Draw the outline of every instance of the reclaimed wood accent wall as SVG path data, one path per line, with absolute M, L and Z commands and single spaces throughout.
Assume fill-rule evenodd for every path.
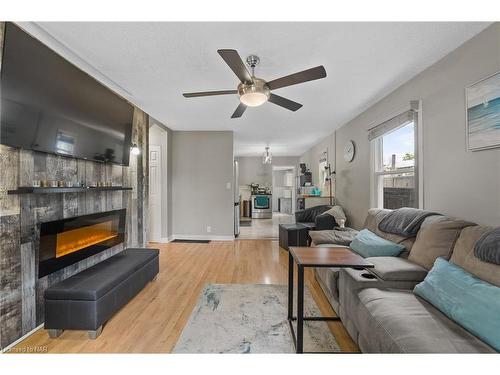
M 43 294 L 47 287 L 103 260 L 121 251 L 125 247 L 145 246 L 148 199 L 148 114 L 135 107 L 133 123 L 132 142 L 137 144 L 141 150 L 140 156 L 130 156 L 130 165 L 126 167 L 64 157 L 34 151 L 15 149 L 0 144 L 0 349 L 7 346 L 43 323 L 44 316 L 43 305 Z M 38 254 L 39 226 L 41 222 L 118 209 L 127 208 L 127 224 L 125 244 L 116 246 L 42 278 L 38 279 Z M 117 185 L 133 187 L 132 191 L 87 192 L 79 193 L 8 195 L 6 191 L 24 186 L 31 186 L 34 180 L 61 180 L 75 182 L 84 181 L 88 184 L 97 181 L 111 181 Z M 4 23 L 0 23 L 0 51 L 2 51 Z

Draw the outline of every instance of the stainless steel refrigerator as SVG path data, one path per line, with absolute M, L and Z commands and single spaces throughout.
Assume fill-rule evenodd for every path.
M 238 162 L 234 160 L 234 174 L 233 172 L 234 178 L 233 184 L 234 198 L 234 234 L 236 238 L 239 235 L 240 231 L 240 207 L 239 186 L 238 182 L 239 178 L 239 169 Z

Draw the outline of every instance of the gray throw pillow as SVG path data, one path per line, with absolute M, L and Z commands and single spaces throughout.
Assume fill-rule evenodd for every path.
M 336 222 L 340 227 L 344 227 L 344 225 L 347 219 L 344 211 L 342 207 L 338 205 L 336 205 L 324 213 L 333 216 Z
M 349 228 L 338 228 L 331 230 L 313 231 L 309 231 L 309 235 L 314 243 L 317 245 L 326 244 L 333 244 L 345 246 L 349 245 L 358 232 L 356 230 Z

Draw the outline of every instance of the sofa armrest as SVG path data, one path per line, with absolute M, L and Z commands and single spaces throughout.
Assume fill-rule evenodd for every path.
M 336 222 L 333 216 L 328 214 L 322 214 L 315 217 L 315 230 L 330 230 L 334 228 L 336 224 Z
M 405 258 L 399 257 L 370 257 L 365 259 L 374 265 L 374 268 L 369 270 L 384 281 L 410 281 L 421 282 L 426 276 L 428 271 L 424 268 L 416 264 Z

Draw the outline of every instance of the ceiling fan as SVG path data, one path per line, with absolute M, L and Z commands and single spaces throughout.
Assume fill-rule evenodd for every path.
M 236 50 L 228 49 L 221 49 L 217 51 L 219 54 L 240 80 L 236 90 L 226 90 L 186 93 L 182 95 L 187 98 L 220 95 L 239 94 L 240 103 L 231 117 L 232 118 L 240 118 L 248 106 L 253 107 L 259 106 L 268 101 L 272 103 L 292 111 L 297 111 L 303 105 L 270 92 L 273 90 L 326 77 L 326 72 L 324 66 L 319 66 L 289 75 L 269 81 L 255 77 L 254 73 L 255 67 L 259 64 L 260 60 L 258 56 L 252 55 L 248 56 L 246 61 L 251 70 L 251 75 Z

